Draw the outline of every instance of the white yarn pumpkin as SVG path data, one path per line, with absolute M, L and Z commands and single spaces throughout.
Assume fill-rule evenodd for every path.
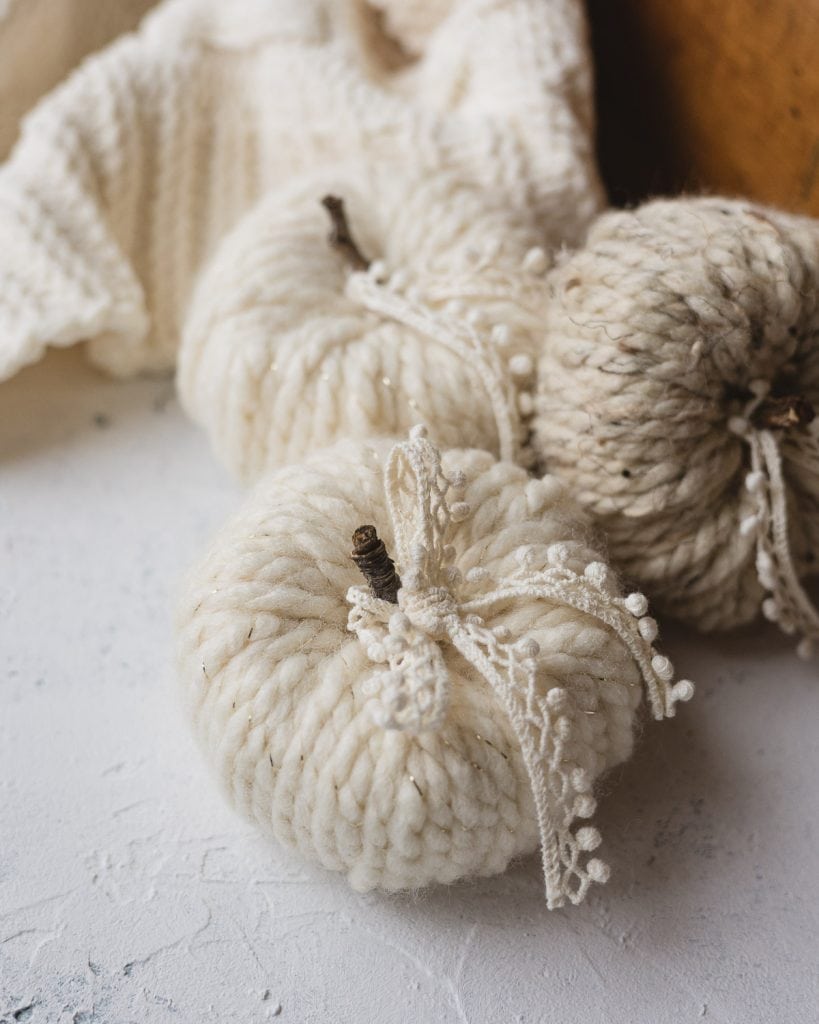
M 789 395 L 819 406 L 819 224 L 739 201 L 710 198 L 652 202 L 634 211 L 604 214 L 593 227 L 585 245 L 550 274 L 552 291 L 539 367 L 534 437 L 544 468 L 562 477 L 606 533 L 613 561 L 667 612 L 705 629 L 725 629 L 753 619 L 761 609 L 789 632 L 802 632 L 801 654 L 810 654 L 812 637 L 819 636 L 819 620 L 798 580 L 816 569 L 819 556 L 819 447 L 815 421 L 778 429 L 769 418 Z M 791 415 L 809 421 L 811 409 L 796 401 Z
M 585 538 L 577 511 L 555 478 L 530 479 L 523 469 L 474 450 L 448 451 L 441 467 L 437 451 L 417 432 L 408 444 L 345 442 L 267 477 L 216 539 L 192 575 L 179 617 L 179 663 L 185 697 L 200 742 L 233 805 L 275 837 L 330 869 L 344 872 L 356 889 L 402 889 L 502 871 L 512 858 L 532 851 L 542 838 L 549 905 L 582 898 L 591 881 L 605 881 L 606 865 L 587 854 L 600 842 L 596 829 L 570 827 L 595 811 L 590 789 L 601 772 L 629 757 L 640 694 L 640 661 L 658 718 L 673 712 L 673 701 L 690 697 L 691 683 L 669 686 L 672 668 L 640 635 L 657 633 L 640 594 L 624 600 Z M 398 606 L 371 598 L 350 556 L 351 534 L 363 523 L 374 523 L 397 562 L 403 583 Z M 494 589 L 504 592 L 470 615 L 467 603 Z M 446 495 L 463 488 L 463 499 L 452 503 Z M 536 580 L 553 596 L 535 596 Z M 531 670 L 530 686 L 514 685 Z
M 517 415 L 517 391 L 532 375 L 546 292 L 542 276 L 546 263 L 535 228 L 478 190 L 460 185 L 450 175 L 419 175 L 383 165 L 359 166 L 313 175 L 294 187 L 272 194 L 250 212 L 222 247 L 200 282 L 180 349 L 178 387 L 186 412 L 206 429 L 220 458 L 244 480 L 340 439 L 402 435 L 419 419 L 431 424 L 441 444 L 479 447 L 516 458 L 524 430 Z M 328 243 L 329 220 L 320 200 L 329 192 L 343 198 L 358 247 L 374 262 L 368 274 L 356 273 Z

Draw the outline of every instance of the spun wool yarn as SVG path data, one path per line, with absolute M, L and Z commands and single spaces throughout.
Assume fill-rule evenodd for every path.
M 650 646 L 657 630 L 640 593 L 621 597 L 616 582 L 585 539 L 582 518 L 556 478 L 533 479 L 520 467 L 477 450 L 451 450 L 442 457 L 418 427 L 406 443 L 346 441 L 265 477 L 243 509 L 225 526 L 193 573 L 179 615 L 179 675 L 198 737 L 232 804 L 266 831 L 332 870 L 343 871 L 356 889 L 403 889 L 503 871 L 511 859 L 542 844 L 548 906 L 581 900 L 592 882 L 605 882 L 609 869 L 591 853 L 601 841 L 596 828 L 573 824 L 594 814 L 593 782 L 603 771 L 629 757 L 643 672 L 655 717 L 673 714 L 675 701 L 690 698 L 693 686 L 685 680 L 672 686 L 673 667 Z M 396 561 L 401 583 L 397 605 L 370 594 L 350 556 L 350 536 L 363 523 L 374 523 Z
M 534 227 L 475 188 L 459 184 L 451 175 L 398 174 L 390 165 L 358 166 L 311 176 L 262 200 L 223 244 L 199 283 L 179 353 L 178 388 L 186 412 L 207 430 L 218 456 L 243 480 L 254 480 L 265 470 L 300 457 L 339 439 L 402 435 L 419 419 L 433 426 L 437 440 L 446 447 L 467 445 L 486 449 L 511 460 L 520 457 L 526 425 L 517 404 L 531 413 L 531 389 L 546 292 L 543 275 L 547 262 Z M 351 273 L 348 261 L 328 244 L 328 219 L 318 200 L 328 192 L 343 197 L 354 244 L 373 261 L 367 272 Z
M 540 355 L 534 429 L 536 450 L 544 468 L 561 477 L 605 532 L 613 562 L 667 613 L 707 630 L 730 628 L 752 620 L 761 610 L 788 632 L 801 633 L 800 653 L 808 657 L 819 634 L 819 619 L 799 580 L 817 569 L 819 554 L 819 444 L 813 410 L 819 406 L 819 224 L 742 201 L 701 198 L 651 202 L 633 211 L 607 213 L 594 224 L 584 245 L 551 272 L 544 344 Z
M 435 6 L 440 18 L 412 38 L 421 51 L 399 61 L 376 7 L 359 0 L 165 0 L 146 18 L 138 33 L 124 36 L 84 64 L 25 119 L 19 143 L 0 172 L 0 380 L 40 357 L 48 346 L 85 342 L 93 363 L 118 376 L 173 368 L 180 334 L 199 273 L 226 234 L 261 197 L 325 165 L 378 162 L 431 174 L 444 170 L 539 224 L 552 242 L 576 242 L 603 202 L 591 144 L 590 67 L 579 0 L 456 0 Z

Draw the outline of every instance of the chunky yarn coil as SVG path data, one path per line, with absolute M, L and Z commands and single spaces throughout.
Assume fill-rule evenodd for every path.
M 690 698 L 693 688 L 686 680 L 672 686 L 673 668 L 650 646 L 657 632 L 641 594 L 621 596 L 614 579 L 584 538 L 575 507 L 555 478 L 531 479 L 524 469 L 480 451 L 452 450 L 441 456 L 419 427 L 407 443 L 347 441 L 266 477 L 240 513 L 224 528 L 192 576 L 179 617 L 179 663 L 184 692 L 200 742 L 234 806 L 276 838 L 348 877 L 355 888 L 405 889 L 503 871 L 512 858 L 542 846 L 548 905 L 581 900 L 592 882 L 606 881 L 607 867 L 591 853 L 601 841 L 596 828 L 573 824 L 596 810 L 591 788 L 598 775 L 630 754 L 642 672 L 656 718 L 673 713 L 675 701 Z M 350 537 L 362 523 L 374 523 L 396 560 L 402 584 L 396 605 L 368 593 L 350 556 Z
M 266 469 L 300 458 L 339 439 L 402 435 L 420 418 L 434 427 L 436 439 L 446 447 L 465 445 L 484 448 L 511 460 L 520 457 L 525 429 L 517 404 L 530 398 L 546 291 L 543 276 L 547 261 L 531 225 L 448 175 L 397 174 L 393 168 L 357 166 L 345 172 L 317 174 L 262 201 L 223 244 L 200 283 L 183 336 L 177 377 L 181 399 L 192 418 L 206 428 L 216 452 L 239 477 L 251 481 Z M 328 192 L 342 197 L 356 244 L 372 261 L 368 272 L 352 272 L 348 261 L 328 244 L 328 219 L 318 200 Z
M 819 444 L 813 410 L 819 402 L 819 306 L 819 228 L 815 222 L 738 201 L 708 198 L 652 202 L 632 212 L 605 214 L 593 225 L 585 245 L 552 271 L 534 419 L 535 448 L 544 468 L 561 477 L 606 533 L 612 560 L 668 613 L 707 630 L 728 628 L 752 620 L 761 610 L 788 632 L 801 633 L 800 653 L 808 656 L 819 633 L 819 619 L 799 580 L 816 570 L 819 553 Z

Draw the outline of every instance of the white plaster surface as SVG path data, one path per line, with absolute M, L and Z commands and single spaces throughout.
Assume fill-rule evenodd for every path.
M 819 1020 L 819 688 L 816 665 L 804 666 L 767 627 L 719 641 L 668 630 L 665 645 L 683 673 L 699 681 L 698 697 L 671 723 L 646 726 L 636 759 L 608 779 L 598 818 L 614 877 L 580 908 L 546 912 L 536 857 L 499 878 L 403 898 L 356 895 L 342 881 L 267 845 L 224 807 L 202 765 L 177 707 L 171 667 L 171 606 L 177 577 L 238 499 L 236 492 L 178 408 L 168 381 L 115 384 L 87 369 L 75 353 L 58 353 L 0 388 L 0 1021 L 73 1024 L 288 1022 L 414 1024 L 715 1022 L 797 1024 Z

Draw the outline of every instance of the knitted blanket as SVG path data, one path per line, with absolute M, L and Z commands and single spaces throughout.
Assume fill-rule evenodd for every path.
M 28 116 L 13 154 L 0 172 L 0 380 L 40 357 L 47 346 L 87 341 L 90 359 L 116 375 L 172 368 L 195 281 L 224 236 L 261 196 L 317 168 L 362 161 L 421 172 L 442 170 L 533 218 L 550 244 L 576 243 L 603 201 L 591 145 L 590 69 L 582 14 L 577 0 L 440 0 L 436 4 L 349 0 L 166 0 L 150 14 L 136 34 L 124 36 L 86 63 Z

